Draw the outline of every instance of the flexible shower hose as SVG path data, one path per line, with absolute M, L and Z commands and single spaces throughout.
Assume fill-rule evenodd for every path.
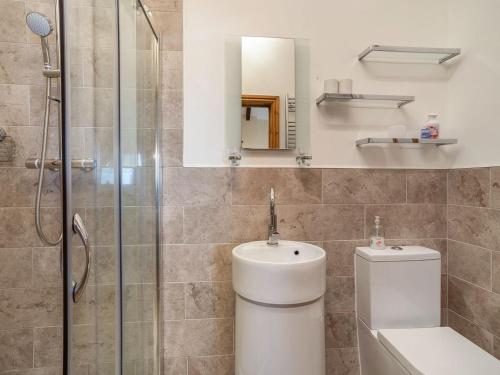
M 55 241 L 50 240 L 44 232 L 41 220 L 41 203 L 43 186 L 43 182 L 47 149 L 49 124 L 51 95 L 51 78 L 46 76 L 46 98 L 44 118 L 43 134 L 41 156 L 41 160 L 38 177 L 35 207 L 35 221 L 37 233 L 42 241 L 46 244 L 50 246 L 58 245 L 62 239 L 62 231 L 61 231 L 57 240 Z

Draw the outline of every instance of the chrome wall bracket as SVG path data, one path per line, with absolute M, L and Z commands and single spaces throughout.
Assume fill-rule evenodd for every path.
M 310 155 L 303 153 L 299 153 L 296 157 L 296 161 L 298 165 L 302 167 L 306 166 L 310 166 L 311 164 L 312 159 L 312 155 Z
M 231 167 L 234 167 L 239 166 L 242 158 L 241 154 L 238 152 L 231 152 L 228 156 L 229 163 Z

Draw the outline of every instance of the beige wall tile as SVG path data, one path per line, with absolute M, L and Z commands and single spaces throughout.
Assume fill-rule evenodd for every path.
M 500 167 L 492 167 L 491 170 L 491 206 L 494 208 L 500 208 Z
M 148 0 L 147 3 L 149 8 L 154 11 L 182 11 L 182 4 L 183 4 L 182 0 Z
M 61 323 L 62 315 L 62 289 L 0 289 L 0 329 L 8 329 L 47 326 L 54 326 Z
M 363 240 L 361 241 L 325 241 L 322 246 L 326 253 L 327 262 L 326 267 L 326 271 L 327 277 L 340 276 L 354 276 L 354 257 L 356 246 L 367 246 L 369 241 Z
M 332 349 L 326 349 L 326 375 L 359 375 L 360 373 L 358 355 L 358 348 L 345 348 L 339 349 L 334 348 Z
M 203 245 L 163 245 L 163 282 L 183 282 L 206 281 L 230 281 L 232 276 L 232 252 L 235 244 L 223 244 Z
M 235 294 L 233 290 L 232 282 L 204 282 L 188 283 L 186 286 L 186 319 L 227 318 L 233 317 L 235 308 L 234 303 Z
M 23 1 L 4 0 L 0 2 L 0 42 L 11 42 L 26 43 L 26 29 L 24 23 L 19 20 L 24 20 L 25 16 L 25 5 Z
M 488 207 L 490 203 L 490 168 L 473 168 L 471 169 L 464 169 L 450 170 L 448 174 L 448 202 L 451 204 L 466 205 Z
M 153 11 L 153 22 L 162 36 L 161 49 L 165 50 L 174 51 L 180 51 L 183 49 L 182 42 L 182 12 L 167 12 Z
M 374 218 L 376 215 L 381 216 L 385 227 L 385 237 L 391 239 L 396 239 L 400 238 L 407 239 L 436 238 L 446 238 L 446 205 L 419 204 L 417 205 L 374 205 L 366 207 L 366 238 L 369 238 L 371 232 L 374 225 Z
M 406 179 L 404 170 L 352 169 L 323 169 L 323 177 L 324 203 L 346 204 L 353 203 L 406 203 Z
M 43 126 L 44 120 L 45 103 L 46 93 L 46 89 L 44 85 L 30 85 L 29 88 L 29 126 Z M 57 127 L 58 114 L 58 110 L 51 110 L 50 116 L 50 120 L 49 125 L 53 127 Z M 56 86 L 54 86 L 54 92 L 58 92 L 55 90 Z M 51 131 L 55 131 L 52 128 Z M 55 107 L 51 107 L 52 109 Z
M 193 356 L 201 356 L 231 354 L 233 353 L 233 319 L 204 319 L 200 320 L 167 321 L 164 324 L 165 351 L 167 356 L 182 356 L 186 355 Z
M 325 313 L 325 334 L 326 348 L 344 348 L 357 347 L 357 330 L 355 312 L 342 312 L 338 313 Z
M 164 365 L 163 372 L 164 375 L 187 375 L 187 357 L 164 357 L 163 362 Z
M 5 248 L 0 248 L 0 288 L 28 288 L 32 286 L 32 252 L 31 248 L 17 248 L 13 249 Z M 0 316 L 2 313 L 0 310 Z
M 467 320 L 449 309 L 448 314 L 448 325 L 455 330 L 465 337 L 479 346 L 490 353 L 494 352 L 493 351 L 493 334 Z
M 447 204 L 447 170 L 412 170 L 407 172 L 407 197 L 408 203 L 422 203 Z
M 239 168 L 231 170 L 233 176 L 232 203 L 237 205 L 262 204 L 266 205 L 269 204 L 270 194 L 270 188 L 273 187 L 275 191 L 276 204 L 288 204 L 321 203 L 322 199 L 322 189 L 321 184 L 322 178 L 320 169 L 272 168 Z
M 5 330 L 0 331 L 0 371 L 4 371 L 11 370 L 31 368 L 33 365 L 33 329 L 18 329 L 16 330 Z
M 49 327 L 45 328 L 36 328 L 33 330 L 34 342 L 34 366 L 37 367 L 62 366 L 63 335 L 63 331 L 62 327 Z
M 189 357 L 188 362 L 188 366 L 189 370 L 188 375 L 235 375 L 234 362 L 234 357 L 227 355 L 223 355 L 221 356 L 195 357 Z
M 325 302 L 325 309 L 326 313 L 345 312 L 351 312 L 355 311 L 355 296 L 354 277 L 327 277 L 326 283 Z
M 163 320 L 181 320 L 185 318 L 185 283 L 164 283 L 162 286 L 162 288 Z
M 183 164 L 183 133 L 182 129 L 163 129 L 162 132 L 163 166 L 170 167 L 181 167 Z M 163 169 L 164 180 L 168 178 L 168 174 L 166 169 Z M 168 197 L 165 198 L 168 200 Z
M 448 288 L 447 275 L 441 275 L 441 308 L 447 308 L 448 306 Z
M 183 128 L 183 94 L 181 90 L 163 90 L 162 93 L 162 127 L 165 129 L 179 128 Z
M 493 353 L 496 358 L 500 360 L 500 337 L 496 337 L 495 335 L 494 342 L 494 351 Z
M 231 187 L 230 170 L 227 168 L 168 168 L 164 170 L 164 188 L 163 192 L 165 205 L 224 205 L 231 203 Z
M 28 48 L 26 44 L 0 42 L 0 49 L 2 53 L 0 56 L 0 83 L 5 84 L 29 84 L 29 73 L 27 65 L 28 57 Z M 38 66 L 41 67 L 41 62 Z
M 483 249 L 476 246 L 466 244 L 453 241 L 449 241 L 448 246 L 448 255 L 449 261 L 448 265 L 449 269 L 449 274 L 487 289 L 491 290 L 491 285 L 492 255 L 490 250 Z
M 27 86 L 11 85 L 1 85 L 0 88 L 0 107 L 0 127 L 9 126 L 24 126 L 30 124 L 29 113 L 29 89 Z M 0 9 L 2 6 L 4 2 L 0 3 Z M 3 23 L 0 19 L 0 25 Z M 7 1 L 8 4 L 11 1 Z
M 448 235 L 449 239 L 455 240 L 475 245 L 494 250 L 500 250 L 500 210 L 485 209 L 474 207 L 467 207 L 450 205 L 448 208 Z
M 171 207 L 164 206 L 162 209 L 162 244 L 169 244 L 182 243 L 184 236 L 184 209 L 181 207 Z
M 232 241 L 231 226 L 231 206 L 188 206 L 184 208 L 184 243 L 228 243 Z
M 498 252 L 493 252 L 492 257 L 492 288 L 493 292 L 500 294 L 500 253 Z
M 448 301 L 450 309 L 494 334 L 500 335 L 500 295 L 485 290 L 463 281 L 452 276 L 449 276 L 448 283 Z

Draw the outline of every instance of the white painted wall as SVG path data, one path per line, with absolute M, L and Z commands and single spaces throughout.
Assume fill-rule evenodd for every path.
M 184 0 L 184 72 L 185 114 L 184 160 L 185 166 L 227 166 L 225 138 L 224 49 L 225 40 L 232 35 L 297 37 L 310 39 L 311 67 L 311 150 L 314 167 L 334 167 L 445 168 L 456 166 L 500 163 L 500 148 L 493 145 L 494 139 L 484 143 L 490 135 L 497 135 L 498 99 L 497 95 L 500 54 L 494 18 L 498 14 L 498 2 L 494 0 L 460 0 L 449 6 L 448 0 L 368 0 L 349 2 L 337 0 L 256 0 L 250 3 L 239 0 Z M 441 113 L 441 137 L 460 136 L 460 147 L 424 148 L 373 147 L 358 149 L 354 146 L 355 139 L 370 136 L 385 136 L 389 126 L 402 124 L 415 134 L 430 112 Z M 437 47 L 463 47 L 465 55 L 448 66 L 407 64 L 363 63 L 357 62 L 357 54 L 372 43 Z M 354 79 L 354 91 L 364 93 L 416 95 L 416 101 L 400 109 L 341 108 L 328 105 L 317 108 L 313 101 L 321 92 L 324 78 L 348 78 Z M 244 153 L 242 165 L 267 166 L 296 166 L 293 154 L 282 152 Z M 487 68 L 483 78 L 486 82 L 478 88 L 469 87 L 479 68 Z M 475 101 L 474 96 L 491 98 L 488 102 Z M 486 90 L 484 95 L 477 92 L 482 88 Z M 477 126 L 470 133 L 471 123 Z M 491 52 L 485 52 L 487 43 Z M 487 127 L 482 118 L 489 120 Z

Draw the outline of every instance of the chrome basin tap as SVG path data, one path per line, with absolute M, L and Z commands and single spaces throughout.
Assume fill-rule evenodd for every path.
M 275 189 L 271 188 L 270 193 L 270 223 L 268 229 L 268 240 L 267 244 L 275 246 L 278 245 L 279 238 L 279 234 L 277 230 L 277 217 L 275 209 L 275 197 L 274 190 Z

